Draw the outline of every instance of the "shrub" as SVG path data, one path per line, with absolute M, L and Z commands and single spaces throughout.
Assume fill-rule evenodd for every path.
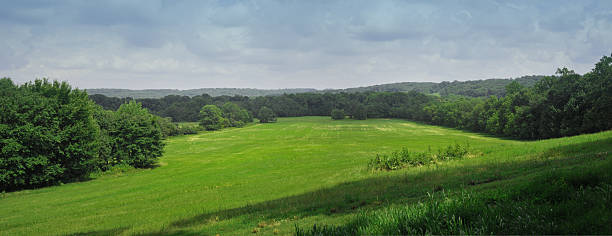
M 151 167 L 163 153 L 163 147 L 164 147 L 162 130 L 159 125 L 158 118 L 151 114 L 137 102 L 132 101 L 121 105 L 116 112 L 108 111 L 104 111 L 104 120 L 99 121 L 102 133 L 108 135 L 109 142 L 107 144 L 111 152 L 105 156 L 106 166 L 102 168 L 123 163 L 139 168 Z
M 261 123 L 265 123 L 276 122 L 276 116 L 272 109 L 269 108 L 265 106 L 264 106 L 260 108 L 257 118 L 259 119 Z
M 456 144 L 454 145 L 450 145 L 445 148 L 438 151 L 437 158 L 439 160 L 447 160 L 458 159 L 462 158 L 466 155 L 468 154 L 469 144 L 464 145 Z
M 353 119 L 360 120 L 366 120 L 367 118 L 367 109 L 364 105 L 358 104 L 353 111 L 352 116 Z
M 207 105 L 203 106 L 200 112 L 201 119 L 199 124 L 207 130 L 218 130 L 227 127 L 228 123 L 227 119 L 223 117 L 223 113 L 219 107 L 215 105 Z
M 435 155 L 429 150 L 425 152 L 413 152 L 404 147 L 399 151 L 392 152 L 391 154 L 376 154 L 375 158 L 371 159 L 368 163 L 368 167 L 372 169 L 385 170 L 394 170 L 406 167 L 414 167 L 426 165 L 435 164 L 437 160 L 444 161 L 462 158 L 468 154 L 469 144 L 464 145 L 457 144 L 453 145 L 450 145 L 438 151 L 438 155 Z
M 333 109 L 331 112 L 331 118 L 334 120 L 341 120 L 345 118 L 344 110 L 340 109 Z
M 182 131 L 181 130 L 178 126 L 178 125 L 172 122 L 172 118 L 168 117 L 164 118 L 156 116 L 156 121 L 160 127 L 164 138 L 172 136 L 183 135 Z
M 229 126 L 234 127 L 242 127 L 253 120 L 251 116 L 246 109 L 241 108 L 237 105 L 233 103 L 229 102 L 226 102 L 222 107 L 222 109 L 223 117 L 227 119 Z

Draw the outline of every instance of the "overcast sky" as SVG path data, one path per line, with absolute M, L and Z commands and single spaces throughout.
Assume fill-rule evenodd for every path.
M 579 73 L 588 72 L 601 57 L 612 53 L 612 1 L 395 1 L 380 0 L 320 1 L 303 0 L 297 1 L 176 1 L 172 0 L 114 1 L 10 1 L 0 0 L 0 77 L 10 77 L 18 83 L 44 77 L 67 81 L 79 88 L 173 88 L 184 89 L 208 87 L 273 88 L 341 88 L 407 81 L 444 81 L 515 77 L 538 74 L 551 75 L 559 67 L 567 67 Z

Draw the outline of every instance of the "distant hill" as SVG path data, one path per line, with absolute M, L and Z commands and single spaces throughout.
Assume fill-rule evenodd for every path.
M 287 89 L 263 89 L 241 88 L 205 88 L 184 90 L 170 89 L 147 89 L 141 90 L 119 89 L 108 89 L 103 88 L 99 89 L 87 89 L 88 94 L 101 94 L 110 97 L 116 97 L 123 98 L 127 97 L 136 98 L 161 98 L 170 95 L 193 96 L 207 94 L 214 97 L 225 95 L 232 96 L 236 95 L 249 96 L 259 96 L 288 94 L 295 93 L 316 92 L 316 89 L 303 88 Z
M 358 92 L 402 92 L 415 91 L 430 94 L 438 94 L 442 96 L 455 95 L 460 95 L 473 97 L 500 96 L 505 95 L 505 86 L 513 81 L 517 81 L 521 85 L 528 87 L 532 86 L 545 76 L 523 76 L 523 77 L 512 79 L 490 79 L 482 80 L 443 82 L 439 83 L 429 82 L 404 82 L 343 89 L 334 89 L 320 90 L 309 88 L 281 89 L 263 89 L 241 88 L 206 88 L 185 90 L 169 89 L 150 89 L 140 90 L 118 89 L 87 89 L 88 94 L 101 94 L 110 97 L 114 97 L 123 98 L 127 97 L 138 98 L 160 98 L 170 95 L 193 96 L 207 94 L 214 97 L 225 95 L 231 96 L 238 95 L 254 97 L 259 96 L 275 95 L 312 92 L 317 93 L 332 92 L 330 93 L 343 92 L 351 93 Z
M 514 81 L 516 81 L 523 86 L 530 87 L 534 85 L 537 81 L 541 80 L 544 76 L 525 76 L 513 79 L 494 79 L 463 81 L 455 81 L 451 82 L 445 81 L 440 83 L 428 82 L 406 82 L 386 84 L 363 87 L 351 88 L 335 90 L 325 90 L 331 92 L 347 92 L 347 93 L 372 91 L 379 92 L 400 92 L 415 91 L 428 94 L 438 94 L 442 96 L 455 95 L 460 95 L 472 97 L 499 96 L 505 95 L 505 86 Z

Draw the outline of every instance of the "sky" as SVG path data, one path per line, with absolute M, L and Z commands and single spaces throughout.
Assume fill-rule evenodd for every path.
M 68 82 L 78 88 L 184 89 L 222 87 L 227 88 L 344 88 L 396 82 L 432 82 L 497 78 L 512 78 L 528 75 L 553 75 L 557 68 L 566 67 L 581 74 L 588 72 L 601 57 L 612 54 L 612 1 L 545 1 L 421 1 L 365 0 L 335 1 L 331 0 L 187 1 L 177 0 L 57 1 L 0 0 L 0 77 L 9 77 L 19 83 L 43 77 Z

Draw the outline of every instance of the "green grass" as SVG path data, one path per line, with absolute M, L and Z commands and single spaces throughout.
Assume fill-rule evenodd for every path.
M 332 121 L 329 117 L 303 117 L 299 118 L 282 118 L 276 123 L 250 125 L 244 128 L 234 128 L 170 138 L 167 142 L 166 153 L 160 160 L 159 167 L 153 169 L 120 171 L 84 182 L 2 194 L 0 201 L 0 235 L 63 234 L 212 234 L 245 234 L 255 231 L 259 234 L 293 234 L 296 226 L 307 229 L 315 225 L 349 225 L 364 214 L 415 205 L 417 203 L 431 201 L 431 193 L 487 192 L 527 183 L 552 170 L 582 170 L 601 165 L 611 157 L 612 131 L 566 138 L 527 142 L 501 139 L 462 131 L 390 119 Z M 444 162 L 435 165 L 409 168 L 393 171 L 372 171 L 366 164 L 378 153 L 390 153 L 404 147 L 416 151 L 435 150 L 454 144 L 467 142 L 479 154 L 462 159 Z

